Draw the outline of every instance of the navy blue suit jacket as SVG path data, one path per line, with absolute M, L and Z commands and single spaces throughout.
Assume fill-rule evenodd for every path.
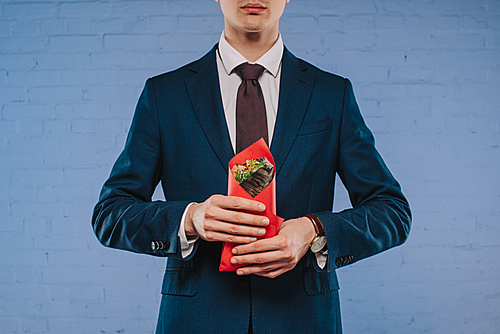
M 182 215 L 189 202 L 203 202 L 212 194 L 227 194 L 228 161 L 234 156 L 223 111 L 216 62 L 216 47 L 200 59 L 177 70 L 148 79 L 138 103 L 125 146 L 103 188 L 93 216 L 93 228 L 102 245 L 145 254 L 169 257 L 162 287 L 162 296 L 157 333 L 246 333 L 251 313 L 254 333 L 340 333 L 340 312 L 335 269 L 373 255 L 404 242 L 409 232 L 411 220 L 409 206 L 398 185 L 374 147 L 374 140 L 359 111 L 350 82 L 346 79 L 323 71 L 295 57 L 285 48 L 282 63 L 282 74 L 277 119 L 270 149 L 275 160 L 277 177 L 277 214 L 285 219 L 296 218 L 308 213 L 317 214 L 325 227 L 328 243 L 328 263 L 324 271 L 318 268 L 313 254 L 308 252 L 294 269 L 274 279 L 258 277 L 240 278 L 233 272 L 218 272 L 222 244 L 197 241 L 194 252 L 186 259 L 182 259 L 177 234 Z M 353 208 L 339 213 L 332 213 L 335 176 L 337 172 L 349 192 Z M 151 196 L 160 180 L 166 200 L 151 202 Z

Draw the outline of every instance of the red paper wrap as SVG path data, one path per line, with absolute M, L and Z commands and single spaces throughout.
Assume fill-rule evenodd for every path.
M 266 208 L 265 212 L 248 212 L 260 215 L 265 216 L 269 219 L 270 223 L 266 228 L 266 234 L 258 239 L 269 238 L 276 236 L 284 219 L 276 216 L 276 200 L 275 163 L 270 151 L 262 137 L 261 139 L 239 153 L 229 161 L 228 184 L 228 196 L 236 196 L 254 200 L 265 204 Z M 246 160 L 256 159 L 266 157 L 269 162 L 274 166 L 273 174 L 273 178 L 270 184 L 254 198 L 242 188 L 231 173 L 231 169 L 236 163 L 241 164 L 245 164 Z M 233 265 L 230 261 L 233 256 L 232 251 L 233 247 L 237 245 L 233 243 L 224 243 L 219 270 L 220 271 L 233 271 L 244 265 Z

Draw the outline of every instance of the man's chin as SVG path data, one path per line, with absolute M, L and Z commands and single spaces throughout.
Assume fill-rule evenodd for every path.
M 265 23 L 262 17 L 258 17 L 258 15 L 253 15 L 249 17 L 247 15 L 247 20 L 240 25 L 240 28 L 246 32 L 251 33 L 256 33 L 264 31 L 266 28 L 266 21 Z

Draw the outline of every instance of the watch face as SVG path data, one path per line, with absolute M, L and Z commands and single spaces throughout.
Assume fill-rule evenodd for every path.
M 322 250 L 325 246 L 327 242 L 327 240 L 326 236 L 322 235 L 324 236 L 320 236 L 317 238 L 316 239 L 311 246 L 311 251 L 314 253 L 316 253 Z

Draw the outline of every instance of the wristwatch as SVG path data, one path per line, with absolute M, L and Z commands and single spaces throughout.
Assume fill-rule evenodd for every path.
M 316 253 L 326 248 L 327 242 L 326 234 L 323 225 L 318 217 L 314 215 L 310 214 L 305 214 L 307 215 L 302 216 L 310 219 L 314 226 L 316 234 L 316 236 L 312 241 L 310 245 L 310 248 L 313 253 Z

